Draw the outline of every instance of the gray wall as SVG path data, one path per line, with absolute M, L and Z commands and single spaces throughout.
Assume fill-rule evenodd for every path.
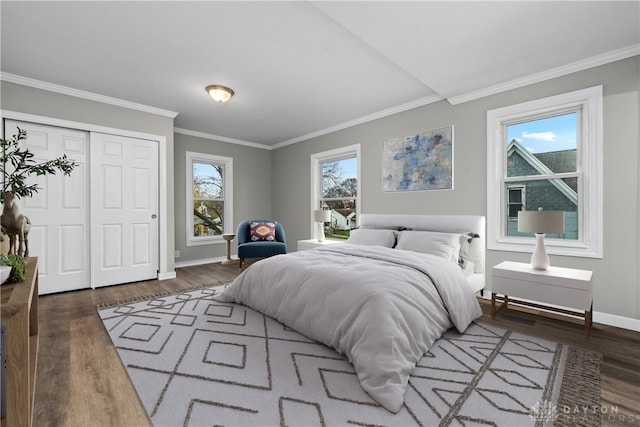
M 173 183 L 174 185 L 173 156 L 174 150 L 173 119 L 168 117 L 153 114 L 48 91 L 2 81 L 0 95 L 0 108 L 5 110 L 76 122 L 146 133 L 166 137 L 166 146 L 167 168 L 166 172 L 167 184 L 167 212 L 161 213 L 167 216 L 167 265 L 168 271 L 173 271 L 174 267 L 174 196 Z
M 285 225 L 290 246 L 300 239 L 308 239 L 310 230 L 310 154 L 356 143 L 361 144 L 362 156 L 362 213 L 463 214 L 486 214 L 487 149 L 486 138 L 486 116 L 487 110 L 603 84 L 604 93 L 604 259 L 551 256 L 552 265 L 594 270 L 594 311 L 640 320 L 639 251 L 639 196 L 640 188 L 638 176 L 639 152 L 639 126 L 640 56 L 628 59 L 514 90 L 453 106 L 443 101 L 346 129 L 273 151 L 273 188 L 273 214 Z M 381 188 L 382 142 L 386 139 L 454 124 L 454 190 L 393 193 L 382 193 Z M 505 260 L 529 262 L 529 254 L 501 251 L 487 251 L 487 267 Z M 488 289 L 492 284 L 488 276 Z
M 176 249 L 180 251 L 180 257 L 175 260 L 179 263 L 223 257 L 227 254 L 224 243 L 186 247 L 186 155 L 186 151 L 190 151 L 233 158 L 233 217 L 234 230 L 241 221 L 252 218 L 270 218 L 272 214 L 271 163 L 271 151 L 263 149 L 227 143 L 176 133 L 175 138 L 175 222 Z M 236 254 L 235 240 L 232 244 L 232 253 Z
M 362 145 L 362 213 L 389 213 L 486 214 L 486 114 L 487 110 L 597 85 L 604 84 L 604 259 L 551 256 L 554 265 L 594 270 L 594 310 L 601 313 L 640 320 L 639 178 L 638 174 L 639 156 L 640 57 L 635 57 L 455 106 L 443 101 L 271 151 L 176 134 L 174 147 L 173 120 L 165 117 L 5 82 L 1 83 L 1 109 L 166 136 L 167 141 L 168 221 L 168 267 L 174 267 L 174 248 L 181 251 L 180 262 L 221 257 L 226 253 L 222 244 L 185 248 L 185 150 L 196 151 L 234 158 L 234 226 L 243 219 L 259 216 L 271 217 L 285 224 L 290 249 L 295 249 L 297 240 L 310 238 L 310 156 L 315 153 L 357 143 Z M 381 144 L 385 139 L 454 124 L 454 191 L 381 193 Z M 506 260 L 528 262 L 528 254 L 500 251 L 488 251 L 487 266 Z

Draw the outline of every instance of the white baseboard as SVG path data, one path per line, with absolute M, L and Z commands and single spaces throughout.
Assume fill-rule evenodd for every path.
M 165 280 L 172 279 L 176 278 L 176 274 L 175 270 L 173 271 L 171 271 L 163 273 L 159 273 L 158 276 L 158 280 Z
M 224 257 L 220 257 L 203 259 L 187 261 L 177 262 L 175 264 L 175 268 L 180 268 L 194 266 L 221 262 L 227 258 L 223 256 Z M 237 260 L 236 256 L 232 256 L 231 259 Z
M 625 317 L 604 313 L 594 311 L 593 316 L 593 322 L 630 330 L 640 332 L 640 320 L 631 318 Z

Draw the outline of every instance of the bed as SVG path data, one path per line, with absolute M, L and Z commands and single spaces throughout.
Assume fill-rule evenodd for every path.
M 479 292 L 485 288 L 485 259 L 486 237 L 486 220 L 484 216 L 468 215 L 420 215 L 360 214 L 359 227 L 396 229 L 405 228 L 411 230 L 422 230 L 442 232 L 467 233 L 474 233 L 476 237 L 471 241 L 468 256 L 468 260 L 473 263 L 473 270 L 467 270 L 467 280 L 473 293 Z
M 353 365 L 362 388 L 379 404 L 391 412 L 397 413 L 402 407 L 409 378 L 419 360 L 445 331 L 453 327 L 462 333 L 482 312 L 474 294 L 484 287 L 484 250 L 485 218 L 480 216 L 454 215 L 405 215 L 361 214 L 358 228 L 345 243 L 271 257 L 254 263 L 242 273 L 217 297 L 218 301 L 241 303 L 278 320 L 285 325 L 334 349 L 345 356 Z

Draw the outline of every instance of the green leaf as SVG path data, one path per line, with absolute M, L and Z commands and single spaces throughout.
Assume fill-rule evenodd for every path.
M 44 162 L 36 163 L 33 159 L 35 155 L 26 148 L 21 148 L 21 142 L 27 138 L 27 133 L 25 130 L 18 128 L 18 134 L 13 135 L 10 139 L 0 139 L 0 146 L 2 153 L 0 157 L 0 172 L 2 176 L 2 192 L 9 191 L 15 193 L 18 198 L 27 196 L 29 197 L 40 190 L 36 184 L 30 185 L 26 185 L 26 180 L 33 175 L 37 176 L 52 175 L 61 172 L 65 175 L 69 176 L 77 165 L 74 161 L 67 158 L 66 154 L 55 159 Z M 13 171 L 8 173 L 6 169 L 7 164 L 11 164 Z

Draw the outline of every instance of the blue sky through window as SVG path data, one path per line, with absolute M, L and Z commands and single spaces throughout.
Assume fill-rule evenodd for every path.
M 353 158 L 346 159 L 339 161 L 341 167 L 344 174 L 344 178 L 357 178 L 357 160 L 354 156 Z
M 217 169 L 212 164 L 206 163 L 199 163 L 193 162 L 193 179 L 197 186 L 200 193 L 200 197 L 207 198 L 222 198 L 222 182 L 223 178 Z
M 507 126 L 507 144 L 514 139 L 521 143 L 524 147 L 532 153 L 538 153 L 549 152 L 572 149 L 576 149 L 577 145 L 577 113 L 570 113 L 561 115 Z

